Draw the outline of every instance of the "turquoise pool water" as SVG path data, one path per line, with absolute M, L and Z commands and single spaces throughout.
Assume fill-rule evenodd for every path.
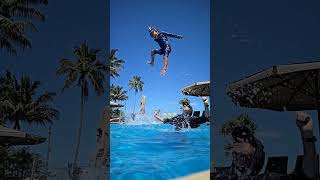
M 112 180 L 166 180 L 183 176 L 200 171 L 209 169 L 210 163 L 209 157 L 210 145 L 210 129 L 208 125 L 203 125 L 196 129 L 188 129 L 181 131 L 175 131 L 174 126 L 149 122 L 148 122 L 146 123 L 111 124 L 111 160 L 110 175 Z

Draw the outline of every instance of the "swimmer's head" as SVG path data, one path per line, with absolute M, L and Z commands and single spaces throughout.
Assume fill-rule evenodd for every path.
M 148 29 L 151 37 L 153 38 L 157 38 L 157 37 L 159 33 L 159 31 L 155 28 L 151 26 L 149 26 Z
M 193 110 L 192 109 L 190 101 L 188 98 L 185 98 L 181 100 L 180 99 L 179 104 L 181 104 L 182 107 L 181 107 L 184 113 L 189 114 L 187 115 L 192 115 Z

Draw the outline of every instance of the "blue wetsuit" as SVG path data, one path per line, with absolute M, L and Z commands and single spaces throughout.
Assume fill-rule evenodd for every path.
M 160 48 L 161 49 L 155 49 L 154 52 L 156 54 L 164 55 L 168 57 L 171 51 L 171 47 L 168 40 L 168 37 L 178 38 L 182 38 L 182 36 L 176 35 L 169 33 L 164 32 L 160 32 L 157 38 L 153 39 L 159 44 Z

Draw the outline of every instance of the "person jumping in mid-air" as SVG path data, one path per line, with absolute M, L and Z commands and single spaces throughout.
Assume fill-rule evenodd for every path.
M 160 49 L 153 49 L 151 53 L 151 60 L 147 63 L 153 65 L 154 63 L 155 54 L 164 55 L 164 64 L 162 69 L 161 74 L 162 75 L 164 76 L 166 72 L 168 63 L 168 57 L 171 51 L 171 47 L 168 41 L 168 37 L 174 37 L 172 38 L 182 39 L 183 37 L 179 35 L 175 35 L 170 33 L 162 32 L 158 30 L 153 27 L 150 26 L 148 27 L 150 35 L 159 45 L 160 47 Z

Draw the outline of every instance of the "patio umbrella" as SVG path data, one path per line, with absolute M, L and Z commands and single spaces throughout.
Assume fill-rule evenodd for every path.
M 43 143 L 46 139 L 46 138 L 34 135 L 29 134 L 24 132 L 8 128 L 2 127 L 0 127 L 0 144 L 3 145 L 33 145 Z
M 282 65 L 274 66 L 268 69 L 264 70 L 228 85 L 227 88 L 227 93 L 232 99 L 234 103 L 244 107 L 268 109 L 278 111 L 289 111 L 312 110 L 317 110 L 318 114 L 318 122 L 320 119 L 320 62 L 309 62 L 307 63 L 303 63 Z M 320 129 L 320 121 L 319 123 L 319 131 Z
M 183 94 L 191 96 L 210 96 L 210 81 L 205 81 L 203 82 L 196 82 L 190 85 L 185 87 L 181 90 Z
M 110 100 L 110 107 L 124 107 L 124 105 L 118 103 L 112 102 Z

